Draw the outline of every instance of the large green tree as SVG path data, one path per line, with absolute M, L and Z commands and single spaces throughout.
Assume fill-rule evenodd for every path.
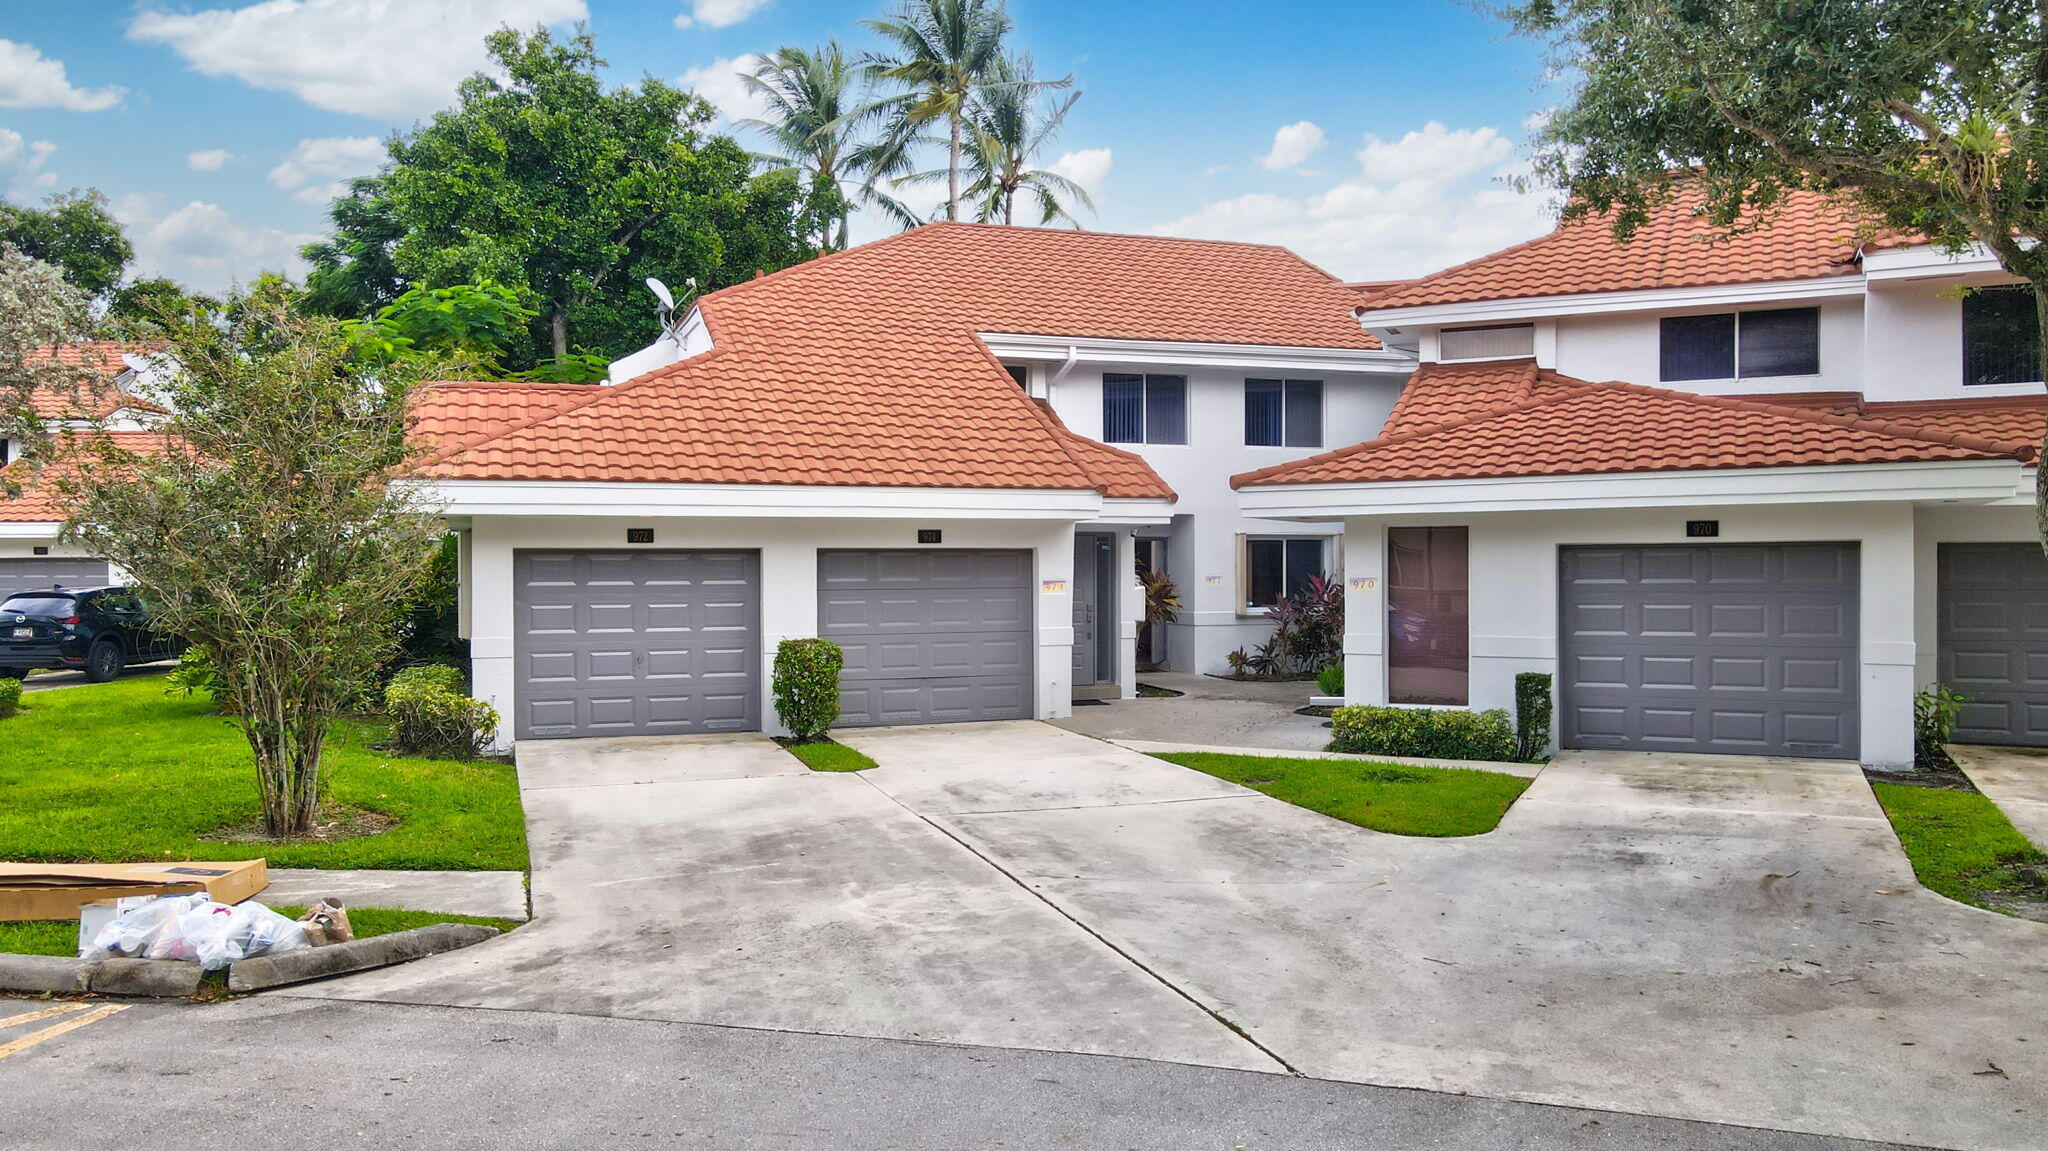
M 886 155 L 864 136 L 857 113 L 861 86 L 859 72 L 836 39 L 815 50 L 786 45 L 762 57 L 753 71 L 741 75 L 744 86 L 766 104 L 766 118 L 742 120 L 739 125 L 766 134 L 775 151 L 758 157 L 773 169 L 795 171 L 842 194 L 836 219 L 828 219 L 820 240 L 822 248 L 843 249 L 848 245 L 848 223 L 853 200 L 872 206 L 907 226 L 917 223 L 914 214 L 880 188 L 880 180 L 892 174 L 873 166 Z M 908 170 L 907 156 L 891 156 L 899 170 Z
M 133 259 L 133 249 L 108 207 L 107 201 L 97 190 L 75 190 L 51 196 L 41 208 L 0 203 L 0 242 L 13 245 L 28 256 L 57 266 L 77 289 L 92 299 L 106 296 L 120 284 L 125 267 Z
M 645 344 L 651 335 L 651 301 L 639 284 L 647 275 L 717 287 L 809 258 L 838 195 L 788 172 L 755 177 L 753 157 L 730 137 L 705 132 L 715 112 L 705 101 L 650 76 L 634 86 L 608 88 L 598 72 L 603 63 L 586 33 L 559 40 L 542 28 L 527 36 L 505 28 L 486 40 L 496 68 L 463 81 L 456 105 L 392 142 L 384 171 L 357 183 L 333 211 L 333 238 L 311 249 L 313 305 L 335 311 L 390 304 L 409 287 L 493 283 L 514 289 L 535 312 L 529 344 L 507 356 L 509 368 L 522 368 L 584 350 L 611 357 Z
M 1681 183 L 1704 194 L 1712 223 L 1733 230 L 1767 217 L 1790 189 L 1831 192 L 1860 207 L 1874 224 L 1916 232 L 1951 251 L 1981 244 L 2012 274 L 2032 282 L 2042 332 L 2048 328 L 2048 199 L 2048 4 L 2040 0 L 1520 0 L 1501 9 L 1517 28 L 1547 43 L 1552 65 L 1573 82 L 1569 96 L 1539 133 L 1537 172 L 1570 192 L 1569 214 L 1613 212 L 1616 234 L 1626 238 Z M 2043 469 L 2038 498 L 2044 538 L 2048 542 L 2048 469 Z M 2036 340 L 2048 380 L 2048 340 Z

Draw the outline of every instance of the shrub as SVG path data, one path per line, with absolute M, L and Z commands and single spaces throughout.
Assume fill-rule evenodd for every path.
M 190 696 L 203 692 L 213 700 L 217 711 L 223 714 L 234 714 L 234 708 L 225 681 L 212 657 L 204 648 L 194 645 L 188 647 L 181 655 L 176 669 L 166 676 L 167 686 L 164 692 L 168 695 Z
M 1318 673 L 1325 667 L 1341 662 L 1344 625 L 1344 594 L 1341 585 L 1320 576 L 1311 576 L 1299 593 L 1279 599 L 1264 615 L 1276 628 L 1266 642 L 1250 650 L 1241 648 L 1225 657 L 1236 674 L 1261 676 L 1303 672 Z
M 1551 739 L 1554 704 L 1552 689 L 1552 676 L 1546 673 L 1526 672 L 1515 675 L 1517 758 L 1525 762 L 1534 762 L 1540 759 L 1548 749 Z
M 1969 699 L 1938 682 L 1915 695 L 1914 703 L 1915 745 L 1915 768 L 1929 769 L 1947 766 L 1951 762 L 1945 746 L 1951 739 L 1962 708 Z
M 810 741 L 823 737 L 840 716 L 839 676 L 844 660 L 843 652 L 837 644 L 821 639 L 791 639 L 778 644 L 773 673 L 773 692 L 777 716 L 796 741 Z
M 1516 760 L 1518 747 L 1506 710 L 1477 711 L 1351 705 L 1335 709 L 1332 720 L 1333 737 L 1330 750 L 1353 753 L 1426 758 L 1507 761 Z
M 1340 697 L 1344 694 L 1345 673 L 1343 661 L 1339 659 L 1325 667 L 1318 673 L 1316 682 L 1320 693 L 1325 696 Z
M 23 684 L 19 679 L 0 678 L 0 718 L 6 718 L 16 713 L 23 691 Z
M 449 759 L 472 759 L 488 747 L 500 720 L 496 711 L 488 703 L 466 696 L 463 671 L 444 665 L 423 665 L 403 670 L 394 676 L 384 693 L 385 710 L 392 723 L 385 747 L 400 754 Z

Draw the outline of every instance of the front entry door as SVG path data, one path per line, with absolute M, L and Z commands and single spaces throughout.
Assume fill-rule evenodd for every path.
M 1077 533 L 1073 587 L 1074 622 L 1073 681 L 1076 690 L 1114 683 L 1116 662 L 1114 650 L 1115 628 L 1115 536 L 1104 533 Z

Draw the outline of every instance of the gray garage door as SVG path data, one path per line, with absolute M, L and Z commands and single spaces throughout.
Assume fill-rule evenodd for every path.
M 1560 738 L 1565 747 L 1855 758 L 1858 752 L 1858 552 L 1853 545 L 1574 547 L 1562 552 Z
M 822 551 L 819 557 L 820 635 L 842 645 L 846 659 L 842 682 L 842 722 L 849 725 L 920 723 L 1026 718 L 1033 714 L 1031 552 L 1006 550 Z
M 109 583 L 109 568 L 104 561 L 79 558 L 24 557 L 20 558 L 0 558 L 0 597 L 16 591 L 46 589 L 56 586 L 94 586 Z
M 694 733 L 760 728 L 759 556 L 751 551 L 520 551 L 515 558 L 516 731 L 521 738 Z
M 1939 680 L 1970 699 L 1959 718 L 1955 739 L 1967 743 L 2048 746 L 2048 562 L 2036 544 L 1942 544 L 1938 551 L 1937 642 Z

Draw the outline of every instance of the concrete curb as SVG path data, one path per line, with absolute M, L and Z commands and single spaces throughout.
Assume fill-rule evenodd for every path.
M 99 961 L 67 957 L 7 953 L 0 955 L 0 991 L 34 993 L 81 994 L 90 990 L 91 980 L 100 965 Z
M 1442 759 L 1358 754 L 1326 751 L 1222 746 L 1141 740 L 1109 739 L 1110 743 L 1131 750 L 1148 754 L 1165 752 L 1206 753 L 1284 758 L 1345 760 L 1395 765 L 1482 770 L 1534 779 L 1545 765 L 1514 762 Z
M 229 967 L 229 990 L 239 992 L 256 991 L 397 964 L 476 944 L 500 934 L 498 929 L 480 925 L 442 923 L 351 942 L 243 960 Z
M 132 958 L 91 959 L 0 953 L 0 991 L 67 995 L 91 993 L 130 997 L 190 997 L 196 994 L 204 973 L 198 963 Z

